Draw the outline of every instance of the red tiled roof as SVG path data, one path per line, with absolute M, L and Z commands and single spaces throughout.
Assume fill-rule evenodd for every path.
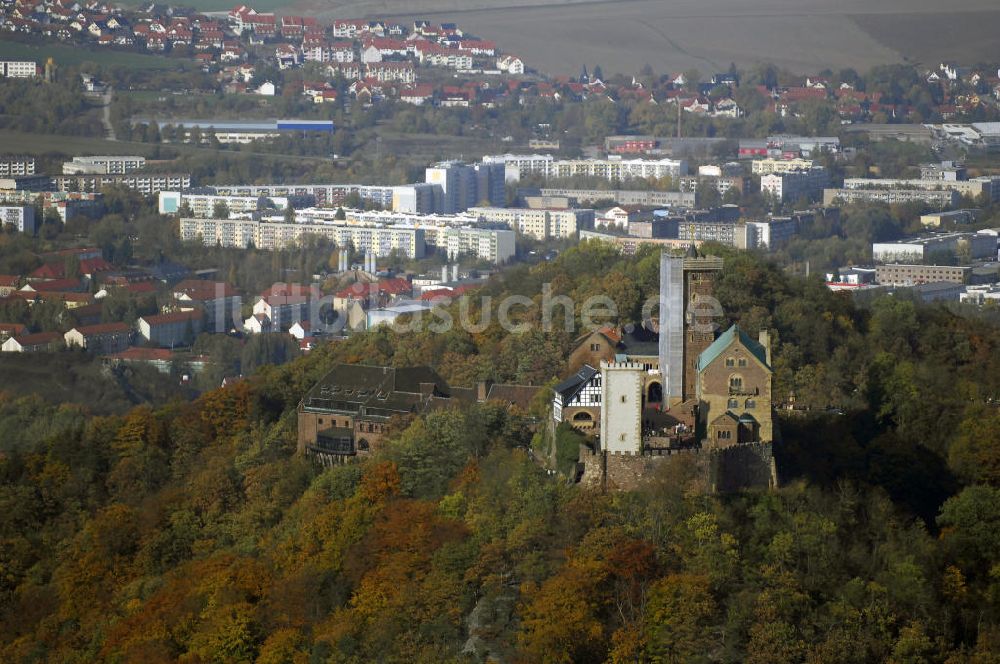
M 194 300 L 204 300 L 215 299 L 218 297 L 233 297 L 237 294 L 234 288 L 227 283 L 193 279 L 189 279 L 181 282 L 173 288 L 173 293 L 178 294 L 185 294 Z
M 18 323 L 0 323 L 0 332 L 12 336 L 16 336 L 24 334 L 28 329 L 25 325 Z
M 129 361 L 169 361 L 172 357 L 172 351 L 165 349 L 157 349 L 151 348 L 133 347 L 118 353 L 107 356 L 111 359 L 115 359 Z
M 44 332 L 15 337 L 15 339 L 20 346 L 31 346 L 51 343 L 58 340 L 62 340 L 62 335 L 57 332 Z
M 63 265 L 53 264 L 45 264 L 35 270 L 28 275 L 28 279 L 59 279 L 63 277 L 65 273 L 65 269 Z
M 298 296 L 302 297 L 311 296 L 318 296 L 318 291 L 315 287 L 291 283 L 293 284 L 274 284 L 259 295 L 264 298 L 287 296 Z
M 33 290 L 40 292 L 66 292 L 79 290 L 81 287 L 81 281 L 78 279 L 55 279 L 53 280 L 35 282 L 30 285 Z
M 71 292 L 45 292 L 42 296 L 42 300 L 48 300 L 68 302 L 90 302 L 93 300 L 93 296 L 89 293 Z M 29 292 L 27 295 L 31 295 Z
M 125 332 L 130 329 L 129 324 L 122 322 L 107 323 L 85 326 L 80 326 L 73 328 L 85 336 L 118 333 Z
M 123 290 L 133 294 L 150 293 L 156 292 L 156 285 L 150 282 L 132 282 L 124 286 Z
M 440 298 L 450 298 L 455 295 L 455 291 L 450 288 L 443 288 L 426 291 L 420 295 L 420 301 L 429 301 Z
M 396 295 L 412 291 L 412 284 L 408 280 L 401 278 L 395 278 L 391 279 L 380 279 L 378 282 L 378 287 L 380 291 Z
M 145 321 L 150 327 L 175 323 L 190 320 L 200 319 L 203 314 L 199 311 L 189 311 L 185 312 L 177 312 L 148 316 L 144 316 L 140 319 Z

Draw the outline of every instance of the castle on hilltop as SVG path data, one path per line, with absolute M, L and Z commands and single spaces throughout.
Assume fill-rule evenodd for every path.
M 589 444 L 582 445 L 577 477 L 581 483 L 606 489 L 636 489 L 662 466 L 682 456 L 693 457 L 713 492 L 777 486 L 777 474 L 771 447 L 773 439 L 771 339 L 765 330 L 755 340 L 735 324 L 718 335 L 717 320 L 722 314 L 714 297 L 714 282 L 724 263 L 717 257 L 677 256 L 665 253 L 661 257 L 659 335 L 646 328 L 624 332 L 607 328 L 580 337 L 569 363 L 577 372 L 554 388 L 553 418 L 556 423 L 566 422 L 588 436 Z

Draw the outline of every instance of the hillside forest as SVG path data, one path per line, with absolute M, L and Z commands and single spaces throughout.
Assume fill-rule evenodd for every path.
M 305 392 L 337 363 L 432 366 L 454 386 L 486 379 L 546 386 L 563 377 L 574 333 L 506 333 L 494 321 L 475 332 L 397 334 L 384 327 L 327 345 L 283 366 L 264 365 L 245 379 L 192 400 L 161 400 L 126 411 L 97 414 L 87 395 L 58 405 L 23 390 L 0 395 L 0 660 L 7 662 L 242 662 L 312 664 L 331 662 L 868 662 L 982 664 L 1000 662 L 1000 411 L 1000 332 L 988 314 L 921 304 L 900 295 L 859 302 L 827 290 L 820 279 L 792 277 L 760 257 L 712 248 L 727 261 L 715 287 L 727 316 L 754 336 L 762 326 L 773 330 L 781 439 L 775 446 L 782 488 L 736 495 L 709 495 L 692 468 L 673 463 L 639 492 L 603 494 L 582 489 L 540 465 L 536 452 L 548 412 L 545 393 L 524 412 L 491 404 L 449 408 L 394 422 L 386 448 L 363 461 L 325 469 L 295 454 L 296 406 Z M 578 301 L 603 292 L 616 302 L 621 324 L 638 322 L 642 300 L 657 291 L 659 256 L 651 252 L 625 258 L 603 244 L 585 243 L 548 262 L 513 268 L 479 290 L 473 320 L 508 293 L 539 299 L 543 284 Z M 521 307 L 514 312 L 531 323 L 539 308 Z

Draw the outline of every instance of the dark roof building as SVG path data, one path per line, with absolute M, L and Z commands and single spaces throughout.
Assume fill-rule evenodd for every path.
M 298 448 L 300 453 L 312 455 L 328 466 L 355 456 L 371 452 L 383 442 L 392 418 L 420 415 L 435 408 L 489 401 L 526 409 L 540 388 L 531 386 L 492 384 L 485 381 L 473 388 L 453 388 L 430 367 L 397 368 L 341 364 L 336 366 L 305 395 L 298 408 Z

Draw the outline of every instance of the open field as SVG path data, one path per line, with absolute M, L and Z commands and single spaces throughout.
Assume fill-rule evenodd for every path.
M 1000 10 L 994 11 L 973 11 L 954 14 L 948 13 L 902 14 L 864 14 L 852 16 L 856 24 L 875 39 L 902 54 L 910 60 L 933 66 L 942 61 L 953 60 L 969 64 L 984 62 L 995 62 L 1000 60 Z
M 106 50 L 102 51 L 86 49 L 58 44 L 48 44 L 37 46 L 0 39 L 0 59 L 31 60 L 42 63 L 49 57 L 53 57 L 57 64 L 66 65 L 87 62 L 108 66 L 116 65 L 134 69 L 174 69 L 182 66 L 180 61 L 159 56 L 139 54 L 130 52 Z
M 1000 24 L 1000 8 L 995 0 L 953 0 L 944 11 L 936 0 L 663 0 L 545 0 L 535 3 L 525 0 L 284 0 L 285 11 L 335 18 L 377 16 L 407 20 L 418 17 L 455 22 L 477 34 L 498 41 L 505 50 L 524 56 L 530 65 L 550 74 L 577 74 L 582 64 L 601 65 L 605 72 L 636 73 L 646 62 L 659 71 L 680 71 L 693 67 L 705 73 L 735 63 L 745 65 L 766 61 L 800 72 L 851 67 L 863 70 L 875 65 L 910 60 L 930 63 L 943 56 L 970 63 L 1000 56 L 1000 41 L 996 37 L 996 26 Z M 203 7 L 220 8 L 221 0 L 201 0 Z M 269 7 L 282 7 L 283 0 L 267 0 Z
M 518 54 L 543 73 L 576 75 L 582 64 L 601 66 L 605 72 L 634 73 L 649 63 L 658 73 L 696 68 L 704 74 L 728 67 L 731 61 L 744 66 L 766 61 L 801 73 L 848 67 L 864 70 L 874 65 L 905 61 L 929 63 L 948 58 L 969 64 L 1000 58 L 996 26 L 1000 24 L 1000 7 L 995 0 L 953 0 L 944 12 L 936 0 L 655 0 L 545 0 L 535 3 L 524 0 L 262 0 L 250 4 L 259 10 L 316 15 L 325 18 L 382 17 L 405 21 L 420 17 L 438 21 L 454 21 L 474 33 L 497 41 L 505 51 Z M 159 57 L 76 49 L 59 45 L 37 49 L 19 43 L 0 41 L 0 57 L 43 59 L 48 54 L 65 63 L 87 61 L 136 67 L 168 68 L 177 66 L 177 62 Z M 207 11 L 226 11 L 234 4 L 229 0 L 193 0 L 190 4 Z

